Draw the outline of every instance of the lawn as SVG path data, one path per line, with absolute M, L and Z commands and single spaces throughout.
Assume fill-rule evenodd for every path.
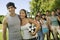
M 2 32 L 0 32 L 0 40 L 2 40 Z M 8 37 L 7 36 L 7 38 L 8 38 Z
M 2 32 L 0 32 L 0 40 L 2 40 Z
M 0 32 L 0 40 L 2 40 L 2 32 Z M 2 28 L 2 24 L 0 24 L 0 31 Z
M 0 40 L 2 40 L 2 32 L 0 32 Z M 2 29 L 2 24 L 0 24 L 0 29 Z

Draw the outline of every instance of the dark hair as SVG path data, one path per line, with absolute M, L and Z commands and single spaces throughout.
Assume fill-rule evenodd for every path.
M 42 16 L 46 16 L 46 14 L 42 14 Z M 43 19 L 46 20 L 46 18 Z M 42 18 L 42 17 L 41 16 L 41 18 Z
M 20 11 L 20 15 L 22 10 L 23 11 L 25 12 L 25 18 L 27 18 L 26 10 L 25 9 L 21 9 Z M 21 24 L 22 26 L 22 19 L 20 17 Z
M 25 9 L 21 9 L 20 12 L 21 14 L 21 11 L 24 11 L 26 16 L 25 17 L 27 18 L 26 10 Z
M 36 17 L 40 17 L 41 16 L 37 15 L 35 17 L 36 20 Z
M 60 10 L 60 8 L 55 9 L 58 10 Z
M 46 14 L 42 14 L 42 16 L 46 16 Z
M 46 10 L 46 12 L 51 12 L 48 10 Z
M 53 12 L 57 12 L 54 10 L 50 11 Z
M 38 15 L 38 13 L 41 19 L 41 12 L 39 11 L 35 14 Z
M 8 2 L 10 3 L 7 3 L 6 7 L 8 8 L 9 6 L 13 6 L 16 10 L 15 4 L 12 2 Z

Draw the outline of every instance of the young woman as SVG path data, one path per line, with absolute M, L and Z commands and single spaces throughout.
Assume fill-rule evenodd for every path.
M 42 28 L 38 31 L 37 36 L 38 34 L 37 40 L 44 40 L 43 37 Z M 41 28 L 40 18 L 41 20 L 41 14 L 39 13 L 37 13 L 35 17 L 35 19 L 40 25 Z
M 25 9 L 21 9 L 20 12 L 21 23 L 21 27 L 22 35 L 23 40 L 36 40 L 36 37 L 32 37 L 35 36 L 38 31 L 40 28 L 40 27 L 39 23 L 35 20 L 27 18 L 26 10 Z M 34 32 L 33 33 L 29 32 L 29 27 L 30 27 L 32 23 L 36 26 L 36 28 Z
M 53 30 L 54 40 L 58 40 L 57 37 L 57 28 L 59 27 L 58 20 L 58 19 L 55 15 L 55 11 L 52 11 L 51 15 L 52 15 L 50 19 L 51 27 L 52 32 Z
M 48 26 L 49 28 L 48 24 L 48 20 L 47 22 L 45 14 L 42 14 L 41 22 L 42 28 L 43 35 L 45 38 L 45 34 L 47 34 L 47 40 L 51 40 L 49 38 L 49 31 Z

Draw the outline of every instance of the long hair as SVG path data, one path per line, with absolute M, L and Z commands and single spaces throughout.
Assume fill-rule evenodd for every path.
M 23 11 L 25 12 L 25 18 L 27 18 L 26 10 L 25 9 L 21 9 L 20 12 L 20 14 L 22 10 Z M 21 24 L 22 26 L 22 19 L 20 17 Z

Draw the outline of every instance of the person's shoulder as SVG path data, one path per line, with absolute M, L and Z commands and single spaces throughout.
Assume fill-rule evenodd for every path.
M 7 22 L 7 17 L 6 15 L 3 19 L 2 23 Z

